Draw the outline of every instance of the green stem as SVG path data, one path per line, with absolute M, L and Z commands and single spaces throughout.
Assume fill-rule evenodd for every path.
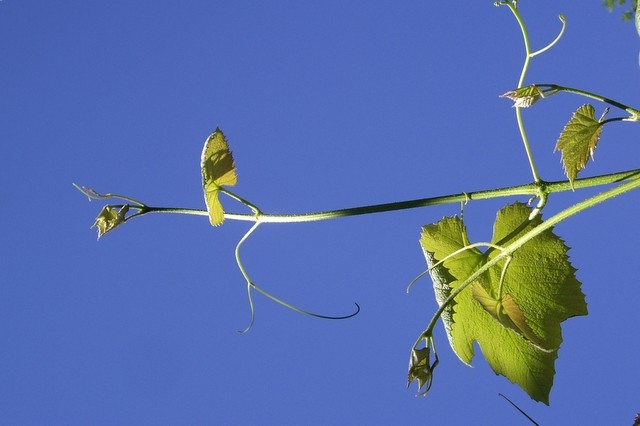
M 519 25 L 522 35 L 525 48 L 525 60 L 518 83 L 518 88 L 522 87 L 524 82 L 530 61 L 531 57 L 532 57 L 530 43 L 526 26 L 517 8 L 517 5 L 509 1 L 505 2 L 502 2 L 499 4 L 506 5 L 513 14 Z
M 222 187 L 221 186 L 219 190 L 222 194 L 223 193 L 248 207 L 253 211 L 256 216 L 258 216 L 261 214 L 261 210 L 256 206 L 243 198 L 232 192 Z
M 517 87 L 519 89 L 523 86 L 528 69 L 530 61 L 534 54 L 532 54 L 527 30 L 525 25 L 515 3 L 509 2 L 502 3 L 507 6 L 511 11 L 516 19 L 521 30 L 525 48 L 525 59 Z M 525 129 L 520 106 L 515 107 L 518 126 L 533 177 L 535 182 L 540 182 L 541 180 L 538 173 Z
M 612 198 L 634 189 L 640 186 L 640 175 L 636 175 L 627 182 L 589 198 L 570 207 L 562 211 L 543 222 L 504 248 L 499 254 L 494 257 L 468 277 L 460 285 L 453 289 L 445 301 L 441 304 L 429 323 L 426 329 L 419 337 L 418 342 L 422 339 L 432 335 L 433 329 L 443 312 L 466 287 L 505 257 L 511 256 L 514 252 L 532 239 L 566 219 L 580 212 Z
M 628 117 L 616 117 L 608 119 L 607 119 L 600 121 L 600 125 L 602 126 L 605 124 L 613 122 L 622 121 L 629 121 Z
M 506 258 L 506 261 L 502 269 L 499 284 L 497 296 L 497 300 L 501 301 L 502 299 L 504 281 L 509 264 L 511 262 L 512 258 L 510 256 Z
M 271 214 L 261 213 L 257 215 L 251 214 L 225 213 L 225 219 L 245 221 L 258 221 L 264 223 L 294 223 L 318 221 L 344 217 L 411 209 L 444 204 L 455 203 L 520 195 L 538 195 L 542 193 L 546 194 L 596 186 L 614 183 L 630 179 L 640 175 L 640 169 L 633 170 L 585 178 L 575 179 L 573 187 L 568 180 L 554 182 L 534 183 L 509 187 L 471 192 L 396 202 L 309 213 L 295 214 Z M 208 216 L 207 210 L 199 209 L 163 207 L 145 207 L 143 214 L 150 213 L 166 213 Z
M 548 95 L 552 95 L 558 92 L 567 92 L 590 98 L 598 101 L 606 103 L 629 113 L 633 117 L 629 119 L 636 120 L 639 115 L 640 117 L 640 110 L 634 108 L 604 96 L 583 90 L 552 84 L 535 84 L 538 88 L 545 87 L 544 92 L 549 92 Z
M 521 107 L 516 107 L 516 116 L 518 127 L 520 132 L 524 147 L 526 153 L 533 177 L 535 182 L 539 182 L 542 180 L 539 176 L 535 162 L 528 140 L 522 117 Z M 517 86 L 521 88 L 521 85 Z

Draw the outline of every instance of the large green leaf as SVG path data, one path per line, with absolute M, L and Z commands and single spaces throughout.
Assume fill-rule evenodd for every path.
M 204 146 L 201 159 L 201 167 L 205 200 L 211 224 L 216 227 L 224 222 L 224 211 L 219 199 L 219 192 L 222 186 L 234 186 L 237 182 L 237 178 L 235 165 L 232 154 L 222 131 L 218 127 L 207 139 Z
M 589 104 L 585 104 L 576 110 L 571 118 L 561 133 L 559 138 L 556 144 L 555 151 L 561 151 L 562 155 L 562 162 L 566 174 L 571 183 L 576 179 L 578 172 L 585 168 L 587 162 L 590 156 L 593 160 L 594 153 L 602 131 L 602 117 L 599 121 L 595 117 L 595 110 L 593 106 Z
M 568 247 L 549 229 L 514 251 L 505 272 L 503 262 L 491 268 L 457 296 L 454 304 L 445 310 L 442 317 L 451 346 L 459 358 L 469 365 L 474 357 L 473 341 L 477 342 L 492 369 L 517 384 L 535 400 L 547 403 L 555 372 L 554 364 L 562 339 L 560 323 L 570 317 L 587 314 L 586 302 L 567 255 Z M 448 295 L 468 277 L 500 252 L 494 248 L 483 252 L 474 247 L 447 258 L 451 254 L 469 245 L 465 227 L 459 217 L 447 217 L 437 223 L 425 226 L 420 241 L 429 266 L 433 267 L 440 260 L 447 259 L 430 271 L 438 303 L 442 304 Z M 539 215 L 529 222 L 531 209 L 523 204 L 517 203 L 504 208 L 498 213 L 494 226 L 493 245 L 505 248 L 519 237 L 541 223 Z

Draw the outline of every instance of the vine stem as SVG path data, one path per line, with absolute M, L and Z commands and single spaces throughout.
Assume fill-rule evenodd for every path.
M 521 30 L 525 49 L 525 58 L 518 83 L 517 87 L 518 89 L 522 87 L 526 76 L 531 58 L 532 58 L 530 44 L 527 29 L 520 15 L 516 5 L 510 2 L 505 3 L 511 11 L 516 19 Z M 521 109 L 520 107 L 516 107 L 516 118 L 521 137 L 531 170 L 535 182 L 539 182 L 541 180 L 538 173 L 534 158 L 529 144 L 527 135 L 524 126 Z
M 530 62 L 533 57 L 546 51 L 555 45 L 560 39 L 564 33 L 566 26 L 566 21 L 563 15 L 559 15 L 562 23 L 561 30 L 554 40 L 546 46 L 534 52 L 532 52 L 527 29 L 525 24 L 517 8 L 517 2 L 513 1 L 502 1 L 495 4 L 499 6 L 503 5 L 507 6 L 514 16 L 521 30 L 525 49 L 525 57 L 517 87 L 519 89 L 523 87 Z M 524 125 L 521 108 L 520 106 L 516 106 L 516 119 L 533 177 L 535 182 L 541 182 L 541 181 L 530 146 Z
M 640 169 L 626 171 L 586 178 L 575 179 L 573 186 L 568 180 L 552 182 L 541 182 L 502 188 L 455 194 L 388 203 L 354 207 L 328 211 L 294 214 L 270 214 L 260 212 L 256 214 L 224 213 L 226 219 L 242 221 L 258 221 L 264 223 L 295 223 L 319 221 L 337 218 L 418 208 L 436 205 L 455 203 L 520 195 L 539 195 L 609 184 L 623 181 L 640 176 Z M 164 213 L 208 216 L 207 210 L 201 209 L 146 206 L 135 218 L 147 213 Z M 138 208 L 136 205 L 130 208 Z
M 466 287 L 500 261 L 510 256 L 517 250 L 532 239 L 566 219 L 589 208 L 634 189 L 640 187 L 640 176 L 635 176 L 630 181 L 617 186 L 580 202 L 558 213 L 526 233 L 521 237 L 505 247 L 499 254 L 494 257 L 468 277 L 458 286 L 452 290 L 450 294 L 440 306 L 432 318 L 427 327 L 417 340 L 413 347 L 418 345 L 421 340 L 432 335 L 433 329 L 444 311 L 453 301 Z

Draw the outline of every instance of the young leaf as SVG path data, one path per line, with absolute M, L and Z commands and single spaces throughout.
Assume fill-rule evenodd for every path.
M 117 211 L 116 208 L 110 205 L 105 205 L 97 217 L 93 226 L 91 227 L 97 227 L 98 231 L 98 239 L 108 232 L 114 229 L 125 221 L 125 216 L 129 209 L 129 205 L 125 205 Z
M 596 147 L 602 131 L 602 120 L 607 111 L 602 116 L 599 121 L 595 117 L 595 110 L 593 106 L 589 104 L 585 104 L 576 110 L 571 118 L 561 133 L 556 145 L 554 152 L 560 150 L 562 154 L 562 161 L 565 172 L 572 185 L 577 176 L 578 172 L 585 168 L 587 162 L 589 157 L 593 158 Z
M 409 368 L 407 388 L 414 381 L 418 381 L 418 387 L 422 396 L 427 394 L 431 387 L 433 380 L 433 374 L 438 362 L 437 356 L 434 352 L 435 359 L 433 363 L 430 360 L 432 348 L 428 346 L 420 349 L 414 348 L 411 353 Z
M 555 358 L 562 339 L 560 323 L 570 317 L 587 314 L 586 304 L 573 268 L 567 258 L 568 247 L 550 229 L 537 236 L 514 252 L 503 278 L 501 298 L 497 296 L 502 274 L 502 265 L 496 265 L 480 277 L 478 282 L 458 295 L 452 308 L 448 326 L 444 317 L 445 327 L 453 350 L 462 361 L 469 364 L 474 356 L 473 341 L 477 342 L 492 370 L 517 384 L 534 399 L 548 404 L 548 397 L 553 382 Z M 420 243 L 429 263 L 443 259 L 455 251 L 468 245 L 466 231 L 459 217 L 452 217 L 424 227 Z M 504 208 L 498 213 L 494 226 L 493 244 L 505 247 L 541 222 L 540 215 L 529 221 L 531 209 L 523 204 L 517 203 Z M 449 291 L 454 289 L 476 270 L 499 253 L 492 249 L 483 253 L 473 247 L 451 257 L 440 265 L 438 280 L 443 280 L 445 269 L 451 280 L 447 283 Z M 443 284 L 434 281 L 434 286 Z
M 517 107 L 526 108 L 531 106 L 544 96 L 542 91 L 535 85 L 531 85 L 512 90 L 500 96 L 508 98 L 514 101 L 513 107 Z
M 234 186 L 237 182 L 237 178 L 235 164 L 224 135 L 220 129 L 218 127 L 207 139 L 204 146 L 201 159 L 201 167 L 205 200 L 211 224 L 215 226 L 221 225 L 224 220 L 224 211 L 219 199 L 219 191 L 222 186 Z

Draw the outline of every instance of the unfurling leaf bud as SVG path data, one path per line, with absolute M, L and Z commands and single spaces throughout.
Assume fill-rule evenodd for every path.
M 121 224 L 126 220 L 125 216 L 129 209 L 129 205 L 124 205 L 118 211 L 113 205 L 105 205 L 97 217 L 93 226 L 98 228 L 98 239 Z
M 537 102 L 540 98 L 544 97 L 544 93 L 536 85 L 532 85 L 519 88 L 508 92 L 500 96 L 508 98 L 514 101 L 514 107 L 526 108 L 531 106 Z

